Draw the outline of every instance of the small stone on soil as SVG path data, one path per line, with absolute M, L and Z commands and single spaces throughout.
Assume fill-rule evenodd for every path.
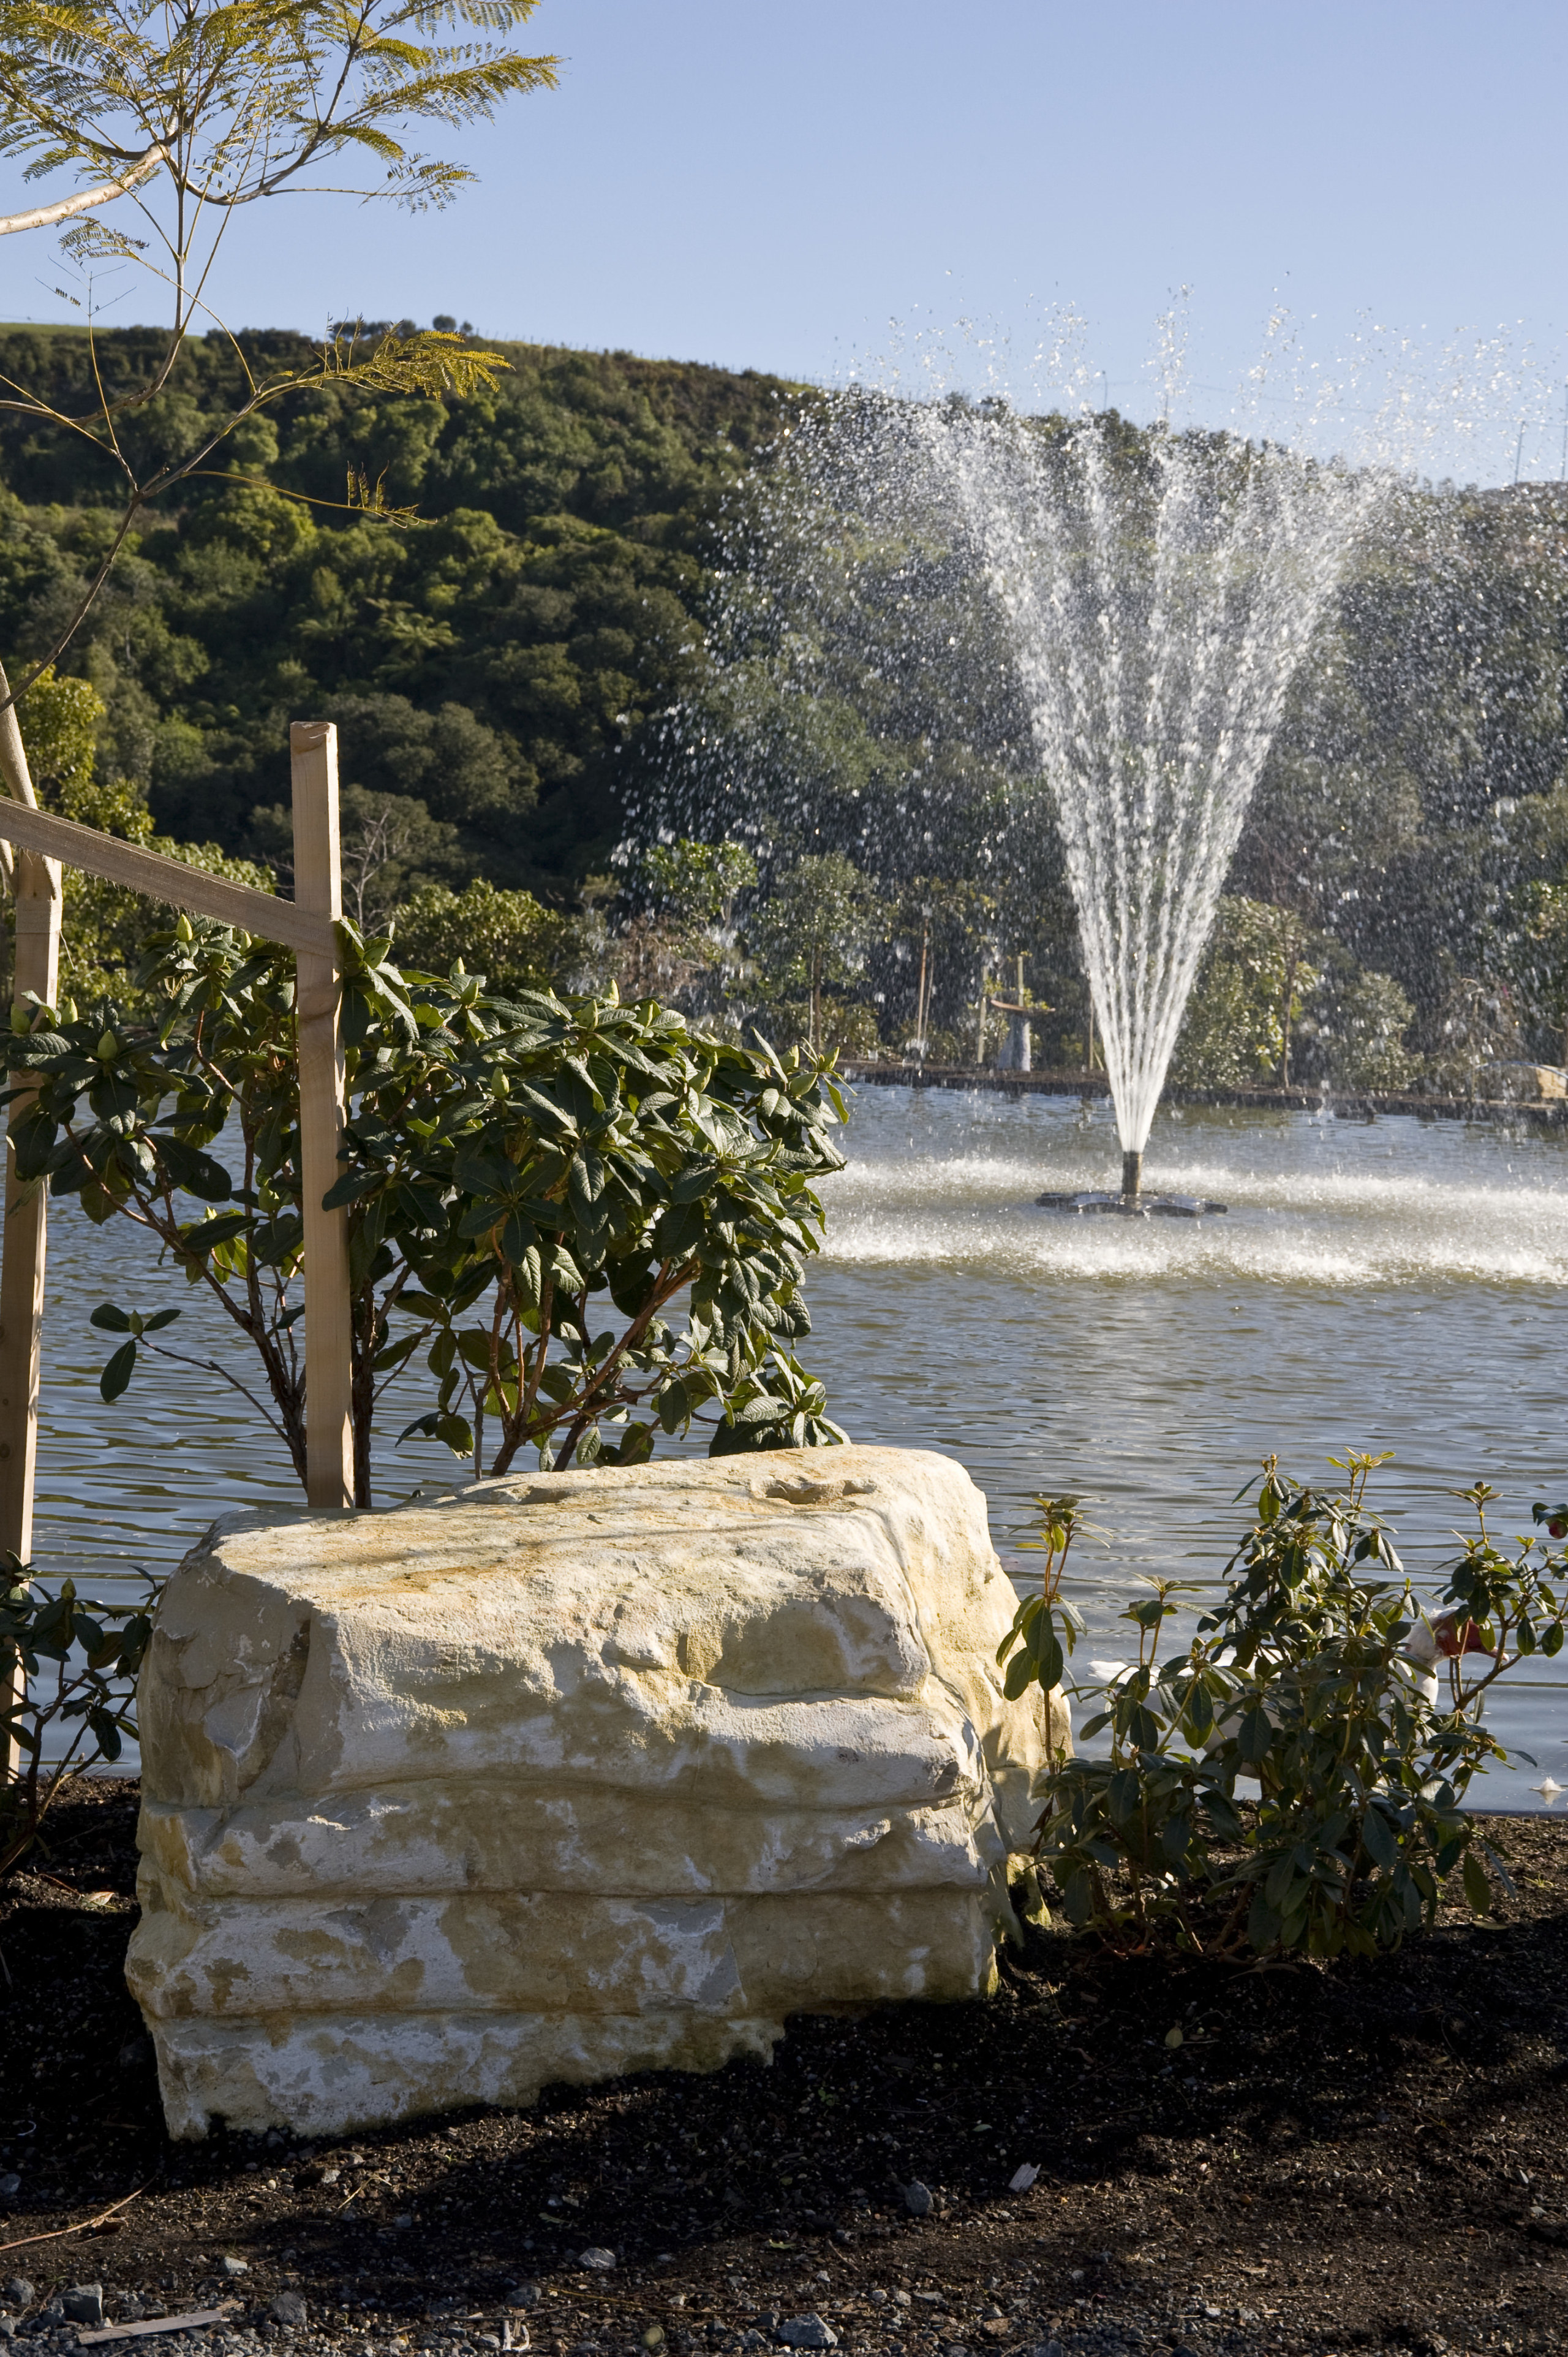
M 787 2347 L 811 2350 L 832 2349 L 838 2345 L 838 2334 L 815 2312 L 789 2319 L 777 2326 L 776 2338 Z

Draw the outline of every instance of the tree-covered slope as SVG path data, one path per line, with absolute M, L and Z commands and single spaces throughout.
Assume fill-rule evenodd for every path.
M 794 390 L 760 374 L 508 344 L 509 369 L 491 395 L 460 404 L 381 397 L 334 387 L 301 393 L 240 430 L 174 513 L 150 508 L 64 664 L 91 677 L 108 705 L 108 765 L 145 783 L 158 825 L 240 852 L 274 849 L 277 827 L 264 813 L 286 799 L 285 722 L 308 712 L 341 722 L 345 782 L 410 802 L 425 874 L 565 886 L 602 859 L 619 831 L 619 793 L 638 762 L 646 722 L 682 692 L 697 640 L 704 567 L 722 497 L 756 450 L 771 439 Z M 0 651 L 10 667 L 45 651 L 81 598 L 110 536 L 119 483 L 114 456 L 81 433 L 42 433 L 0 413 Z M 64 417 L 91 417 L 94 366 L 116 392 L 150 380 L 163 348 L 156 332 L 8 329 L 0 334 L 0 374 L 47 394 Z M 187 345 L 166 386 L 127 429 L 140 457 L 195 447 L 240 386 L 240 359 L 216 336 Z M 350 469 L 418 513 L 407 530 L 368 518 L 347 504 Z M 270 331 L 240 339 L 257 371 L 308 363 L 306 340 Z
M 750 845 L 765 898 L 803 856 L 853 860 L 879 909 L 853 986 L 857 1020 L 897 1044 L 921 1020 L 956 1039 L 969 1035 L 987 975 L 1054 1007 L 1053 1054 L 1081 1050 L 1084 985 L 1052 810 L 1001 616 L 969 553 L 934 513 L 911 531 L 891 504 L 864 498 L 854 454 L 875 404 L 707 367 L 508 343 L 496 388 L 465 402 L 392 397 L 338 384 L 302 390 L 239 431 L 168 511 L 152 506 L 61 666 L 87 676 L 103 699 L 98 781 L 142 794 L 167 835 L 275 864 L 286 886 L 288 719 L 320 715 L 339 721 L 350 833 L 384 827 L 374 899 L 435 957 L 467 928 L 510 937 L 523 922 L 512 904 L 455 900 L 462 886 L 531 887 L 564 911 L 628 825 Z M 1474 493 L 1409 486 L 1379 537 L 1359 548 L 1291 694 L 1231 873 L 1230 892 L 1288 915 L 1348 991 L 1387 984 L 1415 1008 L 1414 1046 L 1437 1060 L 1568 1050 L 1568 486 Z M 40 431 L 0 406 L 0 655 L 10 668 L 47 651 L 74 612 L 115 528 L 116 460 L 87 434 Z M 96 367 L 113 393 L 150 383 L 164 346 L 156 332 L 0 329 L 0 373 L 90 420 Z M 166 385 L 125 428 L 138 459 L 188 453 L 242 389 L 242 358 L 214 337 L 186 346 Z M 589 912 L 601 948 L 655 912 L 634 867 L 619 906 Z M 240 339 L 257 372 L 309 365 L 306 340 L 270 330 Z M 416 511 L 406 530 L 356 511 L 352 480 Z M 1134 467 L 1147 438 L 1122 420 L 1100 421 Z M 731 914 L 748 940 L 756 896 L 744 891 Z

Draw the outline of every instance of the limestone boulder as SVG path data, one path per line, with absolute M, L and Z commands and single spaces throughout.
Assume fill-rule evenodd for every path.
M 1044 1744 L 1040 1697 L 1006 1703 L 994 1657 L 1015 1600 L 990 1544 L 983 1500 L 960 1467 L 936 1454 L 849 1448 L 494 1480 L 382 1513 L 237 1515 L 215 1526 L 166 1587 L 142 1683 L 142 1911 L 127 1970 L 154 2036 L 170 2130 L 200 2136 L 212 2120 L 325 2135 L 454 2104 L 529 2102 L 544 2083 L 769 2052 L 789 2012 L 984 1993 L 1008 1928 L 1007 1857 L 1029 1841 Z

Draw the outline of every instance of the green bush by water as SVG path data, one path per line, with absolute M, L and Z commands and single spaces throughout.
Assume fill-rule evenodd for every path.
M 811 1327 L 800 1287 L 823 1216 L 812 1182 L 843 1165 L 830 1132 L 844 1109 L 826 1066 L 709 1037 L 653 1000 L 488 994 L 482 975 L 404 974 L 345 922 L 345 1034 L 351 1112 L 343 1176 L 326 1200 L 347 1207 L 353 1313 L 353 1410 L 357 1501 L 370 1503 L 371 1432 L 392 1380 L 423 1358 L 432 1405 L 403 1432 L 442 1442 L 479 1474 L 503 1474 L 525 1448 L 545 1467 L 642 1460 L 663 1432 L 717 1416 L 720 1449 L 837 1441 L 822 1391 L 791 1355 Z M 133 1008 L 43 1009 L 12 1041 L 10 1061 L 31 1094 L 14 1125 L 16 1172 L 101 1222 L 125 1217 L 229 1317 L 237 1349 L 209 1370 L 252 1402 L 305 1480 L 305 1362 L 298 1342 L 302 1233 L 293 962 L 287 951 L 187 918 L 151 941 Z M 166 1330 L 177 1309 L 153 1318 L 105 1302 L 93 1322 L 123 1337 L 102 1374 L 104 1398 L 120 1396 L 144 1354 L 180 1356 Z
M 1157 1580 L 1122 1613 L 1137 1633 L 1137 1661 L 1101 1685 L 1075 1689 L 1095 1700 L 1081 1738 L 1109 1737 L 1109 1756 L 1052 1759 L 1036 1846 L 1072 1925 L 1119 1950 L 1167 1946 L 1221 1955 L 1375 1954 L 1434 1919 L 1450 1876 L 1477 1915 L 1489 1910 L 1507 1871 L 1463 1803 L 1477 1774 L 1507 1756 L 1482 1720 L 1485 1693 L 1517 1661 L 1563 1647 L 1566 1506 L 1534 1506 L 1536 1534 L 1498 1544 L 1488 1519 L 1496 1493 L 1482 1482 L 1457 1493 L 1475 1519 L 1430 1620 L 1418 1605 L 1386 1523 L 1367 1504 L 1368 1478 L 1386 1459 L 1348 1453 L 1341 1490 L 1298 1485 L 1268 1459 L 1254 1522 L 1226 1568 L 1226 1601 L 1203 1619 L 1186 1652 L 1158 1662 L 1159 1635 L 1185 1593 L 1182 1583 Z M 1001 1648 L 1009 1695 L 1058 1684 L 1080 1621 L 1061 1594 L 1062 1569 L 1081 1512 L 1077 1499 L 1044 1500 L 1046 1574 Z

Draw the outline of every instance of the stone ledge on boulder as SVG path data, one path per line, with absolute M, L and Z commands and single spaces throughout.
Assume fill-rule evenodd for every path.
M 545 2083 L 769 2052 L 789 2011 L 983 1994 L 993 1983 L 995 1937 L 1010 1925 L 1006 1859 L 1029 1841 L 1043 1749 L 1040 1696 L 1006 1703 L 994 1657 L 1015 1599 L 990 1544 L 983 1499 L 960 1466 L 933 1453 L 850 1448 L 491 1480 L 381 1513 L 230 1517 L 189 1555 L 166 1589 L 141 1686 L 143 1910 L 126 1970 L 154 2036 L 170 2131 L 201 2136 L 211 2121 L 328 2135 L 459 2103 L 529 2103 Z

